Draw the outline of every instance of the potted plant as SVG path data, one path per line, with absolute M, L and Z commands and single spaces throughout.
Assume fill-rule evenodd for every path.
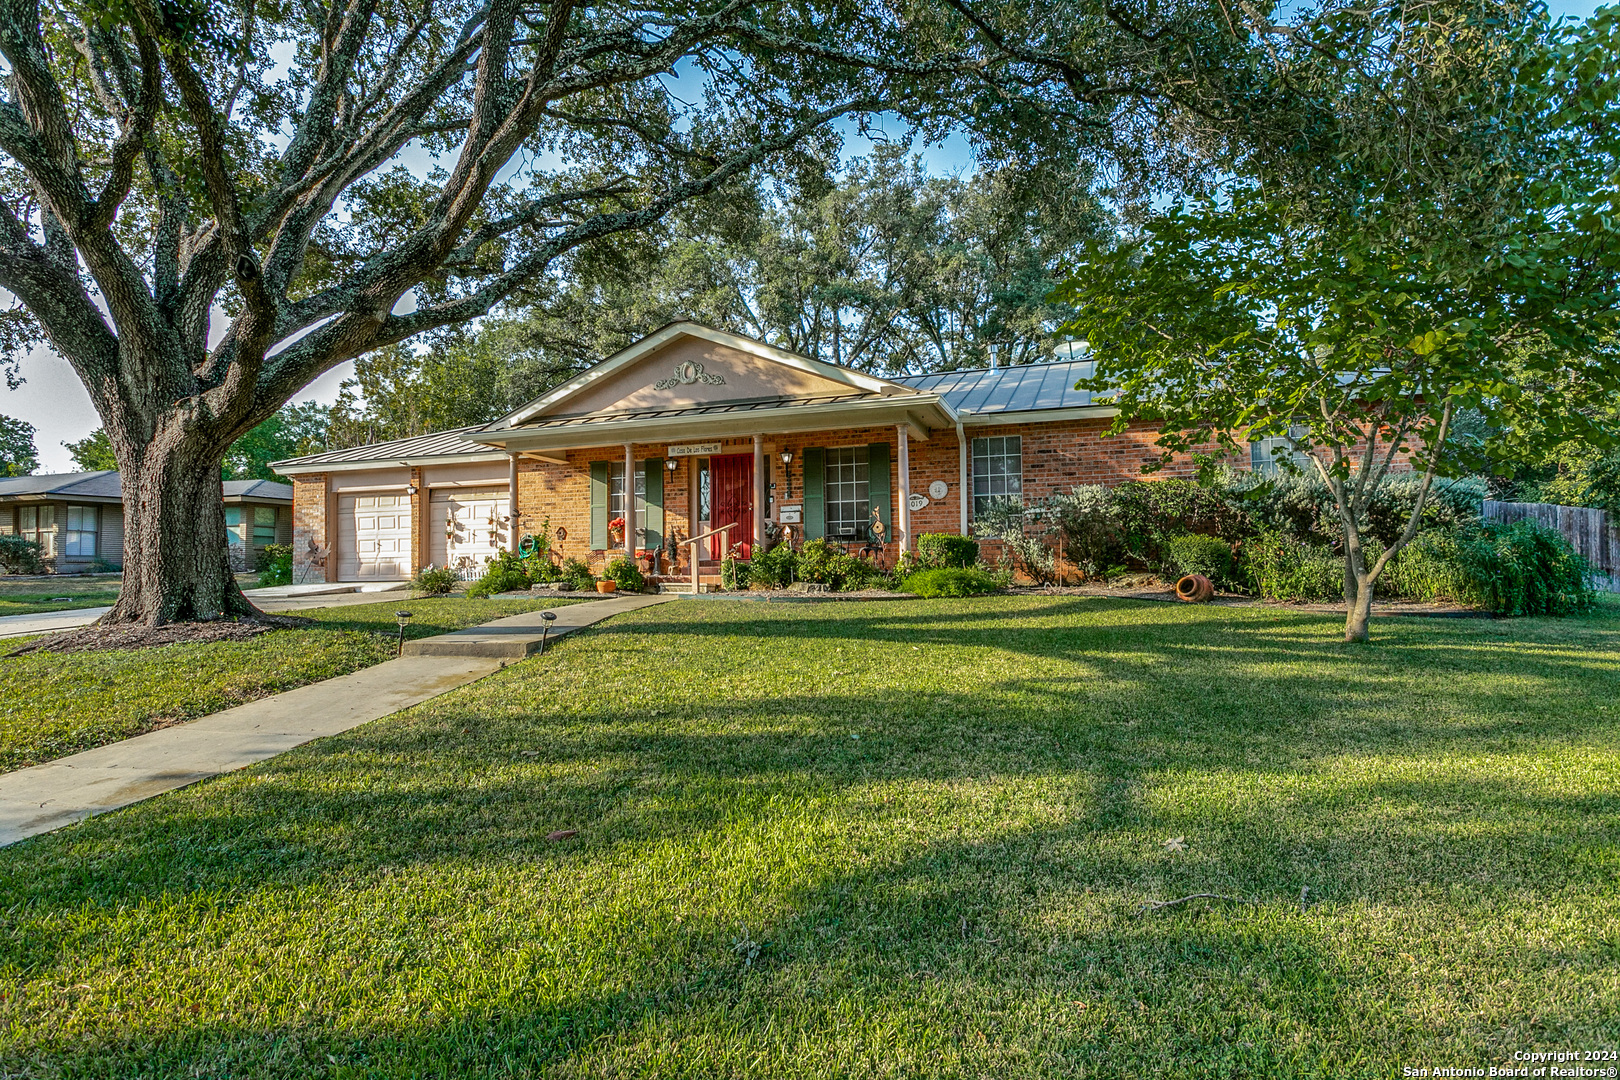
M 622 516 L 611 519 L 608 524 L 609 533 L 613 543 L 616 546 L 622 545 L 625 531 L 626 524 L 625 520 Z
M 605 577 L 595 582 L 595 587 L 597 592 L 603 594 L 615 593 L 617 585 L 615 580 L 609 577 Z

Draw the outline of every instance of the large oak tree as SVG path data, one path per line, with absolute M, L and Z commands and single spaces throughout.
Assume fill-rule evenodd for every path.
M 1085 67 L 1064 71 L 1062 93 L 1050 93 L 1051 71 L 1005 50 L 956 8 L 820 0 L 790 4 L 732 0 L 658 0 L 638 5 L 557 0 L 352 0 L 208 5 L 199 0 L 6 1 L 0 11 L 0 54 L 6 66 L 0 113 L 0 285 L 20 302 L 0 320 L 7 355 L 42 339 L 71 361 L 101 417 L 125 479 L 126 549 L 124 588 L 106 622 L 146 624 L 252 614 L 228 571 L 219 482 L 221 456 L 315 376 L 348 359 L 491 311 L 571 250 L 594 239 L 639 228 L 763 165 L 792 170 L 795 152 L 825 153 L 832 120 L 889 111 L 935 135 L 966 118 L 987 142 L 1063 144 L 1065 154 L 1115 128 L 1121 110 L 1145 99 L 1130 74 L 1132 42 L 1106 48 L 1107 18 L 1071 11 L 1092 28 Z

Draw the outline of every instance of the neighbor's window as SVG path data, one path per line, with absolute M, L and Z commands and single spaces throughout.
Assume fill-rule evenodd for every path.
M 253 544 L 256 548 L 274 544 L 276 540 L 276 530 L 277 508 L 269 506 L 255 506 L 253 513 Z
M 1007 502 L 1022 505 L 1021 435 L 973 439 L 973 479 L 974 513 L 980 516 L 996 503 Z
M 224 507 L 228 546 L 240 546 L 244 543 L 242 527 L 243 508 L 238 505 Z
M 868 451 L 865 446 L 826 449 L 824 461 L 824 501 L 827 536 L 836 538 L 853 539 L 867 537 L 866 529 L 869 523 Z
M 97 508 L 93 506 L 70 506 L 65 507 L 64 554 L 70 556 L 93 558 L 97 555 Z
M 609 499 L 609 520 L 625 517 L 625 468 L 623 462 L 612 462 L 610 466 Z M 637 546 L 645 547 L 646 483 L 645 468 L 638 466 L 635 475 L 635 502 L 637 533 Z
M 18 513 L 18 533 L 26 539 L 36 542 L 41 545 L 41 556 L 48 558 L 54 556 L 54 507 L 50 505 L 20 507 Z
M 1274 435 L 1251 442 L 1251 467 L 1255 472 L 1274 473 L 1280 471 L 1281 463 L 1291 460 L 1296 466 L 1303 467 L 1308 464 L 1308 455 L 1294 447 L 1293 442 L 1308 439 L 1310 430 L 1308 425 L 1296 424 L 1290 427 L 1288 437 Z

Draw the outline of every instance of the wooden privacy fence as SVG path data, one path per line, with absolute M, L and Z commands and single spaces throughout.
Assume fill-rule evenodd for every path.
M 1483 502 L 1482 517 L 1488 521 L 1514 522 L 1527 519 L 1560 533 L 1570 542 L 1575 551 L 1584 556 L 1598 573 L 1598 587 L 1620 592 L 1620 524 L 1612 520 L 1607 512 L 1600 509 L 1564 506 L 1555 504 L 1487 501 Z

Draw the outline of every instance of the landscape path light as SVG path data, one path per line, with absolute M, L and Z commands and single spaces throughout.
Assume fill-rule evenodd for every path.
M 399 628 L 399 635 L 396 655 L 402 655 L 406 627 L 409 621 L 412 616 L 411 612 L 404 610 L 396 610 L 396 618 Z

